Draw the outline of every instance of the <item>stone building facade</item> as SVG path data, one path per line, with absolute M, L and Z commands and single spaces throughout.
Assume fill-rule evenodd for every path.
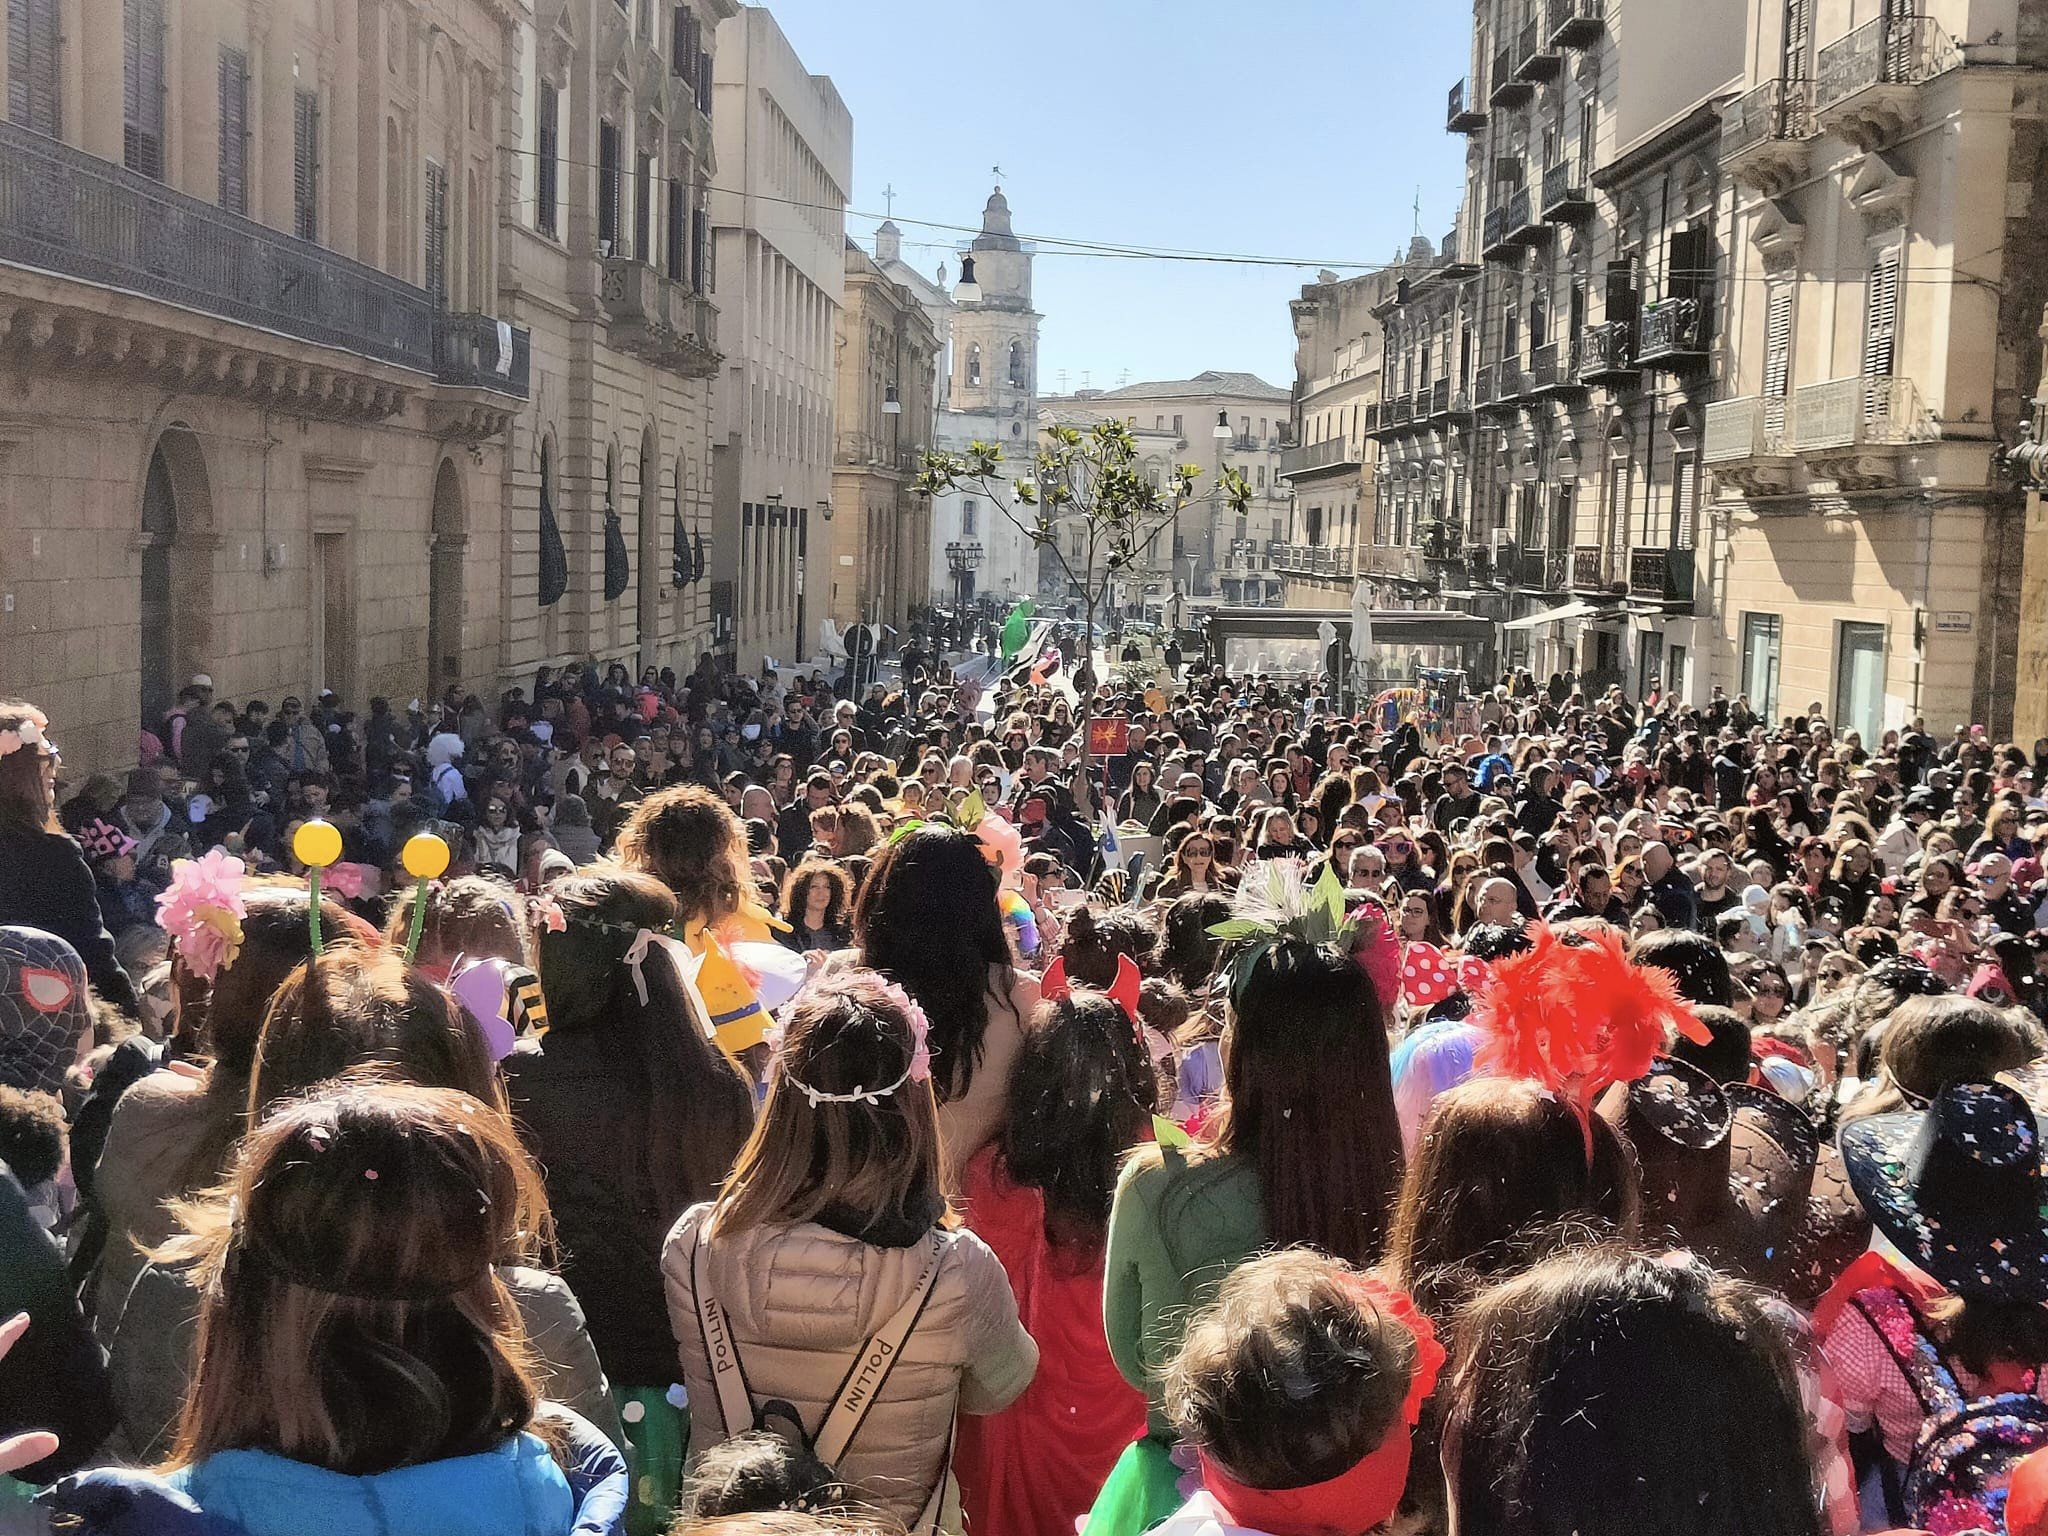
M 1404 280 L 1405 267 L 1342 278 L 1324 271 L 1289 305 L 1297 347 L 1288 447 L 1282 452 L 1278 473 L 1293 489 L 1293 513 L 1288 541 L 1270 551 L 1276 569 L 1285 573 L 1285 606 L 1319 609 L 1350 606 L 1355 578 L 1369 581 L 1375 606 L 1397 607 L 1422 587 L 1404 504 L 1378 495 L 1378 448 L 1366 431 L 1376 419 L 1386 382 L 1381 369 L 1387 350 L 1377 313 Z M 1425 273 L 1434 254 L 1425 239 L 1412 245 L 1408 260 Z
M 1185 626 L 1200 609 L 1227 602 L 1276 603 L 1279 592 L 1276 552 L 1289 544 L 1290 499 L 1281 472 L 1281 443 L 1288 428 L 1289 392 L 1247 373 L 1207 370 L 1188 379 L 1151 381 L 1045 399 L 1042 420 L 1077 426 L 1121 418 L 1137 437 L 1140 468 L 1162 486 L 1178 464 L 1193 464 L 1203 472 L 1194 489 L 1198 504 L 1184 514 L 1172 536 L 1159 535 L 1148 567 L 1134 575 L 1125 608 L 1133 616 Z M 1252 486 L 1252 500 L 1241 517 L 1220 504 L 1213 494 L 1223 468 L 1239 470 Z M 1053 582 L 1048 595 L 1063 596 L 1063 583 Z
M 334 690 L 358 707 L 373 693 L 403 700 L 449 684 L 483 687 L 500 674 L 504 471 L 508 422 L 528 406 L 532 373 L 528 333 L 503 321 L 496 281 L 505 191 L 496 150 L 524 5 L 502 0 L 253 4 L 245 0 L 20 0 L 0 41 L 8 120 L 0 128 L 0 676 L 52 710 L 74 772 L 132 763 L 140 724 L 154 722 L 192 674 L 209 673 L 223 698 Z
M 1740 97 L 1723 112 L 1720 152 L 1731 185 L 1721 397 L 1705 411 L 1704 458 L 1715 480 L 1715 676 L 1773 716 L 1816 704 L 1866 741 L 1923 717 L 1937 734 L 1972 720 L 2000 733 L 2014 724 L 2023 509 L 2018 485 L 1999 471 L 1999 447 L 2019 439 L 2039 374 L 2038 322 L 2048 291 L 2048 151 L 2041 112 L 2048 83 L 2048 4 L 2027 0 L 1875 7 L 1838 0 L 1750 0 Z
M 733 335 L 718 386 L 718 573 L 734 582 L 736 625 L 733 659 L 747 669 L 769 656 L 787 663 L 815 653 L 824 611 L 811 544 L 822 533 L 832 489 L 834 434 L 834 348 L 844 281 L 844 212 L 851 176 L 852 118 L 829 78 L 809 73 L 767 9 L 749 5 L 721 24 L 717 63 L 717 141 L 722 172 L 712 203 L 717 262 L 716 297 Z
M 507 191 L 502 282 L 506 313 L 533 334 L 534 398 L 512 425 L 504 481 L 501 671 L 517 682 L 539 665 L 621 661 L 632 671 L 661 666 L 686 672 L 732 622 L 731 606 L 716 602 L 711 504 L 711 396 L 720 340 L 712 288 L 708 190 L 717 168 L 711 124 L 715 48 L 736 0 L 623 6 L 616 0 L 541 0 L 512 32 L 513 71 L 503 113 Z
M 836 342 L 836 434 L 831 502 L 835 514 L 824 527 L 819 579 L 824 589 L 825 615 L 841 626 L 866 622 L 906 631 L 911 609 L 928 601 L 931 501 L 912 489 L 935 429 L 939 341 L 925 308 L 908 288 L 887 278 L 874 260 L 850 241 L 845 245 L 845 289 Z

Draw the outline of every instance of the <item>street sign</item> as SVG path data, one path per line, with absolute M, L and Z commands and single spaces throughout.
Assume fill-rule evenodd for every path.
M 1934 629 L 1940 633 L 1955 633 L 1966 634 L 1973 631 L 1974 615 L 1967 611 L 1937 611 L 1934 615 Z
M 1119 719 L 1097 719 L 1090 722 L 1088 750 L 1092 756 L 1111 756 L 1121 754 L 1128 750 L 1129 726 L 1127 721 Z

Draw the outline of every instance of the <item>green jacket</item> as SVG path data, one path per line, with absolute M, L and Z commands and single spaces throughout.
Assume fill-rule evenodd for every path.
M 1179 1150 L 1166 1149 L 1155 1159 L 1149 1154 L 1127 1165 L 1115 1196 L 1107 1244 L 1104 1291 L 1105 1329 L 1111 1355 L 1125 1379 L 1148 1396 L 1151 1431 L 1165 1438 L 1173 1434 L 1162 1404 L 1162 1377 L 1193 1314 L 1211 1301 L 1226 1274 L 1265 1247 L 1266 1235 L 1256 1169 L 1232 1154 L 1190 1164 Z

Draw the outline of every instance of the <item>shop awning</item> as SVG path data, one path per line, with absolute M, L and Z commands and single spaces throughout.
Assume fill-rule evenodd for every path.
M 1575 619 L 1583 618 L 1601 611 L 1592 604 L 1581 601 L 1573 601 L 1552 609 L 1506 622 L 1502 626 L 1503 630 L 1512 631 L 1532 630 Z

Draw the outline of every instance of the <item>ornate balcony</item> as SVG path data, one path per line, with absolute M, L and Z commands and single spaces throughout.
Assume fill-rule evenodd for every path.
M 1518 240 L 1510 238 L 1508 232 L 1508 207 L 1503 204 L 1487 210 L 1482 222 L 1482 258 L 1487 261 L 1512 263 L 1517 259 L 1521 244 Z
M 1594 211 L 1593 201 L 1579 173 L 1579 167 L 1575 162 L 1563 161 L 1546 168 L 1543 174 L 1540 207 L 1542 217 L 1551 223 L 1576 224 L 1590 217 Z
M 1362 453 L 1352 445 L 1349 438 L 1340 436 L 1282 451 L 1280 458 L 1279 474 L 1283 478 L 1290 479 L 1331 471 L 1357 470 L 1362 463 Z
M 1911 445 L 1936 439 L 1939 431 L 1920 405 L 1914 384 L 1909 379 L 1852 377 L 1799 388 L 1794 397 L 1790 431 L 1791 447 L 1806 461 L 1811 474 L 1844 490 L 1876 489 L 1897 484 Z
M 1483 130 L 1487 123 L 1487 113 L 1478 106 L 1479 92 L 1475 86 L 1470 104 L 1467 98 L 1467 81 L 1462 80 L 1449 90 L 1446 131 L 1453 133 L 1470 134 Z
M 1629 553 L 1628 583 L 1631 596 L 1661 603 L 1667 612 L 1690 613 L 1694 605 L 1694 552 L 1690 549 L 1635 547 Z
M 1574 591 L 1607 593 L 1612 589 L 1613 579 L 1607 551 L 1603 546 L 1595 544 L 1583 544 L 1572 547 L 1571 587 Z
M 1549 41 L 1549 33 L 1539 19 L 1532 18 L 1522 29 L 1516 67 L 1517 79 L 1533 83 L 1543 83 L 1555 78 L 1561 72 L 1563 63 L 1562 55 Z
M 463 394 L 448 401 L 450 435 L 489 435 L 503 428 L 507 399 L 526 399 L 530 386 L 530 334 L 485 315 L 447 313 L 427 291 L 19 127 L 0 122 L 0 262 L 94 289 L 71 299 L 52 285 L 46 298 L 23 285 L 11 332 L 46 357 L 152 375 L 174 389 L 258 399 L 295 413 L 369 421 L 394 416 L 420 387 L 437 384 Z M 241 333 L 200 335 L 185 317 L 193 313 L 232 323 Z
M 1545 550 L 1525 548 L 1519 551 L 1514 562 L 1513 573 L 1521 586 L 1528 589 L 1557 593 L 1566 592 L 1571 560 L 1570 552 L 1564 549 Z
M 1554 47 L 1573 48 L 1586 48 L 1597 42 L 1604 25 L 1603 0 L 1546 0 L 1545 23 L 1550 44 Z
M 1919 87 L 1923 82 L 1962 64 L 1962 55 L 1945 29 L 1930 17 L 1913 15 L 1871 21 L 1821 49 L 1817 57 L 1814 105 L 1818 126 L 1866 152 L 1894 141 L 1919 121 Z
M 1633 360 L 1633 324 L 1624 320 L 1615 320 L 1586 328 L 1582 336 L 1579 372 L 1579 380 L 1587 385 L 1633 383 L 1639 381 L 1640 367 Z
M 1351 577 L 1354 565 L 1353 553 L 1349 550 L 1320 545 L 1273 543 L 1268 546 L 1270 569 L 1280 573 L 1327 579 Z
M 1720 148 L 1723 167 L 1739 182 L 1769 196 L 1780 196 L 1804 176 L 1809 161 L 1809 143 L 1817 132 L 1814 115 L 1814 83 L 1807 79 L 1772 79 L 1756 87 L 1730 105 L 1722 114 Z
M 1688 298 L 1663 300 L 1646 308 L 1641 318 L 1636 360 L 1639 366 L 1673 372 L 1684 371 L 1704 364 L 1708 357 L 1704 322 L 1706 311 L 1698 300 Z
M 1781 494 L 1790 488 L 1796 463 L 1788 438 L 1790 402 L 1782 396 L 1751 396 L 1715 402 L 1705 408 L 1701 458 L 1718 482 L 1747 497 Z
M 1572 401 L 1583 399 L 1587 391 L 1579 375 L 1579 359 L 1576 347 L 1570 341 L 1555 341 L 1535 350 L 1532 356 L 1530 372 L 1534 394 Z
M 1506 109 L 1518 106 L 1529 100 L 1535 90 L 1533 84 L 1517 76 L 1518 48 L 1511 44 L 1500 49 L 1494 54 L 1492 76 L 1493 88 L 1489 97 L 1490 105 L 1495 108 Z
M 606 313 L 608 338 L 614 347 L 691 377 L 710 377 L 722 360 L 717 350 L 716 310 L 708 301 L 690 294 L 682 285 L 660 276 L 653 267 L 630 258 L 604 258 L 599 299 Z
M 1507 203 L 1505 214 L 1505 239 L 1516 245 L 1532 247 L 1546 242 L 1552 233 L 1550 227 L 1538 213 L 1536 199 L 1526 186 L 1512 194 Z

